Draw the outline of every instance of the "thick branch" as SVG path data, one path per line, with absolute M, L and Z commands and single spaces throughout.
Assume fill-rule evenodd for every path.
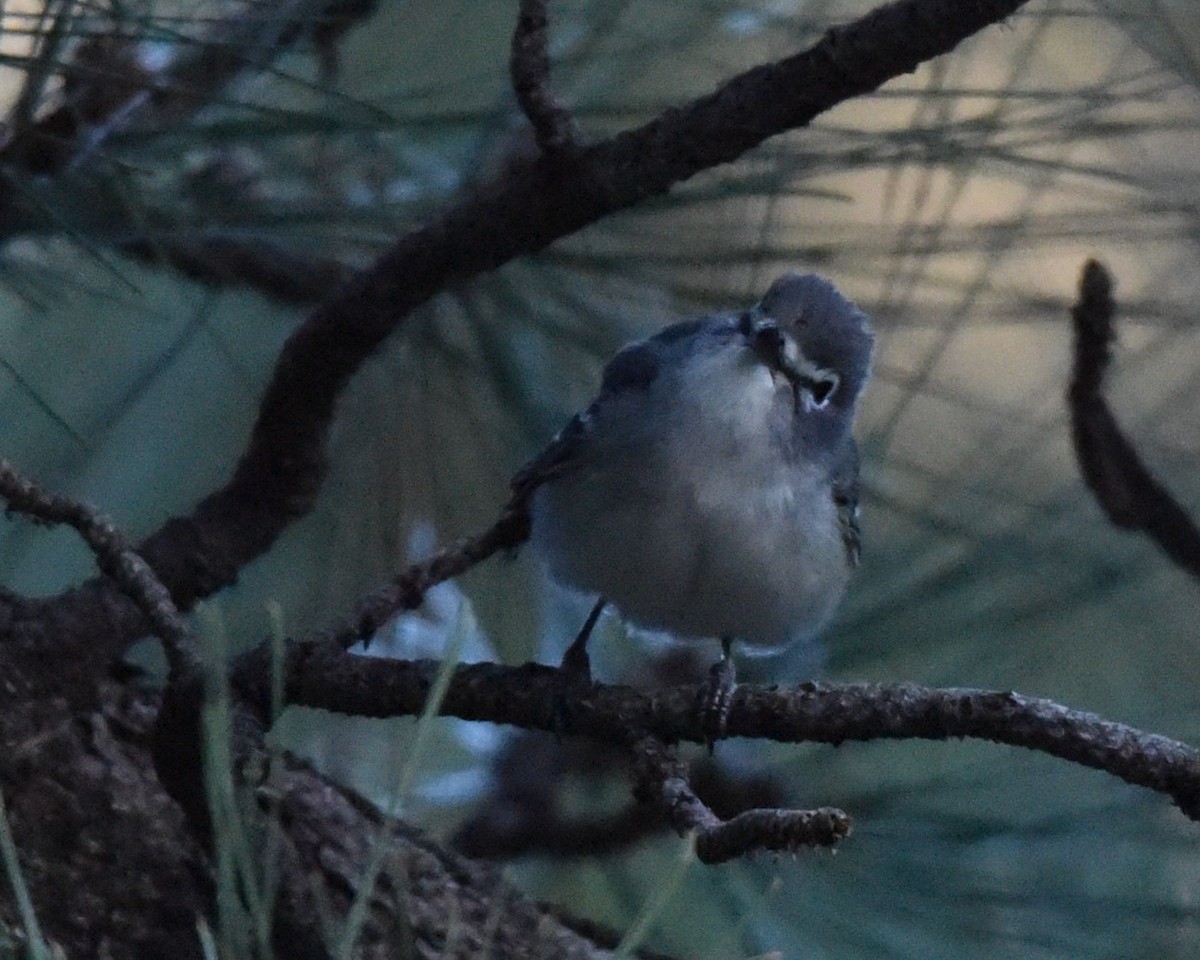
M 1112 295 L 1113 281 L 1105 268 L 1095 260 L 1087 261 L 1081 278 L 1079 299 L 1072 311 L 1075 339 L 1075 363 L 1068 396 L 1076 455 L 1085 481 L 1113 524 L 1122 528 L 1144 532 L 1154 540 L 1174 563 L 1195 576 L 1200 577 L 1200 530 L 1167 489 L 1153 475 L 1119 427 L 1102 392 L 1104 376 L 1111 361 L 1115 306 Z
M 260 792 L 278 811 L 278 822 L 286 832 L 280 910 L 292 931 L 292 942 L 276 942 L 276 957 L 310 956 L 321 935 L 321 921 L 329 916 L 344 917 L 369 872 L 374 852 L 372 845 L 382 829 L 392 831 L 387 857 L 370 894 L 368 915 L 353 955 L 368 957 L 491 957 L 522 956 L 568 960 L 595 960 L 611 956 L 612 933 L 587 926 L 521 896 L 493 867 L 464 859 L 401 823 L 386 824 L 374 808 L 354 794 L 300 766 L 289 765 L 275 772 Z

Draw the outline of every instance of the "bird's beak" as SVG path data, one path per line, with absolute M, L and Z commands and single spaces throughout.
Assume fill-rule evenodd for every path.
M 805 412 L 810 412 L 825 409 L 840 383 L 840 377 L 832 370 L 817 370 L 814 376 L 806 381 L 803 386 L 795 387 L 797 405 L 802 406 Z

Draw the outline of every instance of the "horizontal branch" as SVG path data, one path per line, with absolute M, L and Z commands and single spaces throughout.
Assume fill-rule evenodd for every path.
M 1013 693 L 966 689 L 934 689 L 905 684 L 804 684 L 792 687 L 739 686 L 734 694 L 725 735 L 796 743 L 912 739 L 974 738 L 1031 749 L 1108 773 L 1128 783 L 1168 795 L 1190 819 L 1200 820 L 1200 752 L 1185 744 L 1054 703 Z M 584 736 L 621 745 L 640 735 L 651 735 L 668 744 L 680 741 L 705 742 L 706 732 L 695 708 L 696 686 L 680 686 L 644 691 L 622 686 L 596 685 L 583 691 L 565 684 L 559 670 L 535 664 L 513 667 L 485 663 L 457 666 L 440 710 L 443 715 Z M 440 664 L 434 661 L 399 661 L 348 655 L 334 643 L 313 641 L 289 646 L 286 668 L 286 702 L 360 716 L 381 717 L 419 714 Z M 243 658 L 235 677 L 235 688 L 260 712 L 269 701 L 265 649 Z

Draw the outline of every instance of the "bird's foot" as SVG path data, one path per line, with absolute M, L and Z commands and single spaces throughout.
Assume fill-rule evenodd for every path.
M 715 741 L 725 736 L 733 695 L 736 688 L 736 669 L 732 658 L 730 638 L 722 638 L 723 655 L 710 669 L 708 677 L 698 692 L 696 707 L 709 752 L 713 751 Z
M 592 682 L 590 660 L 587 649 L 587 643 L 606 602 L 605 597 L 600 597 L 597 601 L 579 632 L 564 654 L 560 666 L 566 680 L 572 685 L 590 686 Z
M 572 696 L 580 694 L 591 688 L 593 682 L 587 645 L 591 633 L 606 602 L 600 597 L 578 634 L 564 654 L 559 668 L 562 681 L 562 689 L 555 698 L 553 725 L 554 732 L 561 734 L 569 729 L 570 721 L 569 702 Z

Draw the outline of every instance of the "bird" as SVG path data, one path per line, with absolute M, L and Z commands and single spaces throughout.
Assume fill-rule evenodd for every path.
M 868 317 L 822 276 L 789 272 L 776 280 L 753 307 L 682 321 L 624 347 L 605 366 L 598 394 L 512 480 L 513 499 L 529 504 L 532 546 L 556 581 L 598 598 L 590 615 L 562 660 L 563 668 L 590 681 L 587 640 L 601 611 L 610 603 L 625 621 L 683 639 L 719 639 L 723 656 L 712 669 L 709 714 L 720 713 L 734 686 L 733 640 L 767 653 L 813 637 L 835 612 L 860 557 L 859 454 L 852 432 L 856 404 L 869 378 L 874 339 Z

